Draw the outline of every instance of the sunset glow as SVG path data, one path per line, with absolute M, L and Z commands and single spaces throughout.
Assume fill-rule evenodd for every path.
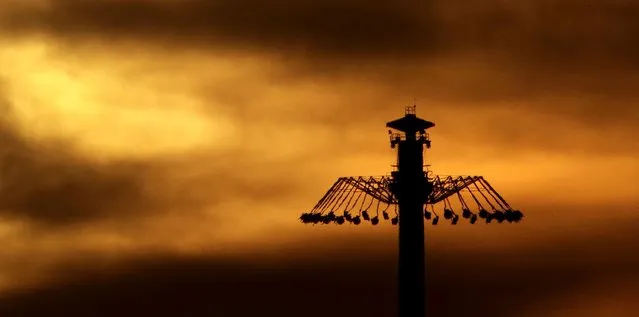
M 639 12 L 639 6 L 622 1 L 596 1 L 593 8 L 572 0 L 563 5 L 529 0 L 513 7 L 498 1 L 464 3 L 435 1 L 431 6 L 402 1 L 393 6 L 356 1 L 316 3 L 311 1 L 236 4 L 229 1 L 97 1 L 52 0 L 46 1 L 2 1 L 0 10 L 0 312 L 4 295 L 55 286 L 76 279 L 75 268 L 79 280 L 96 272 L 124 272 L 149 258 L 167 262 L 192 257 L 249 261 L 283 261 L 294 267 L 310 259 L 374 257 L 396 259 L 396 228 L 308 227 L 298 223 L 299 214 L 311 208 L 339 176 L 387 174 L 394 159 L 384 124 L 398 117 L 416 98 L 418 115 L 437 124 L 429 133 L 434 145 L 425 158 L 437 175 L 483 175 L 510 202 L 526 212 L 526 222 L 514 226 L 427 226 L 427 252 L 434 254 L 432 272 L 448 277 L 444 264 L 465 261 L 499 267 L 520 267 L 536 272 L 582 271 L 565 268 L 594 262 L 639 283 L 636 267 L 639 257 L 630 254 L 639 223 L 639 101 L 635 20 L 619 12 Z M 585 278 L 549 294 L 529 281 L 531 301 L 517 302 L 512 310 L 490 316 L 629 316 L 639 311 L 631 299 L 639 289 L 599 271 L 596 264 L 583 265 Z M 611 296 L 590 291 L 603 286 L 621 295 Z

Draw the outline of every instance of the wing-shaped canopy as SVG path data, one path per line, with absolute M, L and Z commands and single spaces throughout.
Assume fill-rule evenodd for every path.
M 310 212 L 302 215 L 301 220 L 306 223 L 329 223 L 334 222 L 340 224 L 347 222 L 358 224 L 363 220 L 369 221 L 374 225 L 378 224 L 380 217 L 386 220 L 391 220 L 394 225 L 398 223 L 397 205 L 398 201 L 390 189 L 392 178 L 388 176 L 361 176 L 357 177 L 340 177 Z M 499 221 L 518 222 L 524 216 L 518 211 L 512 209 L 499 193 L 481 176 L 436 176 L 428 180 L 433 183 L 433 190 L 427 199 L 424 215 L 427 220 L 433 219 L 433 224 L 437 223 L 439 217 L 434 205 L 443 205 L 443 217 L 456 224 L 459 218 L 454 209 L 461 209 L 463 218 L 469 219 L 474 224 L 478 217 L 490 222 L 494 220 Z

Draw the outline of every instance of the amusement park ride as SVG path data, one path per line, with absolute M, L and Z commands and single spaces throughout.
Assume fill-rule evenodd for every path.
M 399 226 L 398 317 L 424 317 L 426 312 L 424 219 L 436 226 L 440 220 L 440 214 L 454 226 L 460 221 L 460 214 L 454 209 L 461 210 L 461 217 L 473 225 L 478 221 L 504 223 L 516 223 L 523 219 L 522 211 L 513 209 L 505 200 L 482 176 L 433 176 L 424 164 L 423 155 L 424 146 L 430 150 L 431 142 L 426 130 L 435 126 L 435 124 L 417 117 L 415 111 L 415 106 L 406 107 L 405 117 L 386 123 L 389 130 L 391 148 L 397 149 L 397 163 L 389 176 L 340 177 L 310 212 L 301 215 L 300 220 L 307 224 L 328 224 L 332 223 L 340 225 L 347 223 L 358 225 L 366 221 L 373 225 L 378 225 L 381 219 L 388 220 L 394 225 Z M 438 204 L 443 207 L 438 213 L 434 206 Z

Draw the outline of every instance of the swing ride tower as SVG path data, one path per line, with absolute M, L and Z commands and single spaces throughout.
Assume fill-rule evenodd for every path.
M 431 140 L 425 130 L 435 127 L 435 123 L 416 117 L 415 106 L 406 108 L 405 117 L 386 123 L 389 130 L 391 148 L 397 149 L 397 162 L 390 176 L 372 177 L 341 177 L 335 183 L 310 212 L 302 214 L 300 218 L 303 223 L 320 224 L 334 223 L 341 225 L 347 222 L 356 225 L 366 221 L 378 226 L 380 219 L 380 210 L 384 220 L 390 220 L 393 225 L 398 225 L 399 237 L 398 276 L 398 317 L 424 317 L 426 313 L 424 218 L 435 225 L 439 222 L 439 216 L 434 206 L 443 202 L 443 217 L 454 225 L 458 224 L 459 216 L 455 211 L 454 204 L 462 211 L 461 216 L 474 225 L 480 217 L 487 223 L 496 222 L 518 222 L 524 217 L 520 211 L 512 209 L 499 193 L 481 176 L 431 176 L 428 170 L 424 169 L 424 149 L 431 149 Z M 392 220 L 388 211 L 392 206 L 395 212 Z M 474 202 L 477 212 L 470 211 Z M 457 198 L 457 204 L 451 203 L 451 198 Z
M 392 172 L 391 193 L 397 198 L 399 221 L 398 225 L 399 237 L 398 304 L 400 317 L 418 316 L 425 317 L 425 253 L 423 207 L 433 189 L 424 171 L 423 156 L 423 146 L 430 147 L 430 141 L 425 131 L 429 128 L 434 127 L 433 123 L 416 117 L 414 109 L 408 108 L 404 117 L 387 123 L 387 127 L 401 132 L 397 133 L 390 132 L 391 138 L 391 147 L 397 149 L 397 170 Z

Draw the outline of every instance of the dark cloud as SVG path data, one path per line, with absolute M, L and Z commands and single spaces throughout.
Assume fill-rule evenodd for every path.
M 103 217 L 125 216 L 132 213 L 138 213 L 151 205 L 153 199 L 144 191 L 144 178 L 149 166 L 134 162 L 123 162 L 104 164 L 93 163 L 76 154 L 73 149 L 73 144 L 63 141 L 39 142 L 28 137 L 28 128 L 24 131 L 20 131 L 16 122 L 12 120 L 13 107 L 0 99 L 2 110 L 0 122 L 0 146 L 2 150 L 0 165 L 2 186 L 0 190 L 0 214 L 31 219 L 48 223 L 64 223 Z
M 55 0 L 48 9 L 39 11 L 24 10 L 8 19 L 6 25 L 9 30 L 43 32 L 66 37 L 80 36 L 109 38 L 115 40 L 128 39 L 186 43 L 211 45 L 220 48 L 230 45 L 278 50 L 297 49 L 344 52 L 348 51 L 376 53 L 380 50 L 396 51 L 395 44 L 409 44 L 416 35 L 424 32 L 419 17 L 422 13 L 400 5 L 378 4 L 360 1 L 341 2 L 333 1 L 316 2 L 299 1 L 212 1 L 81 1 Z
M 0 314 L 8 316 L 87 316 L 138 315 L 171 316 L 177 315 L 200 316 L 218 315 L 231 316 L 244 316 L 267 313 L 282 316 L 347 316 L 393 316 L 395 312 L 395 254 L 382 247 L 373 251 L 346 251 L 338 246 L 327 252 L 326 241 L 316 241 L 305 246 L 283 251 L 270 260 L 260 258 L 228 259 L 158 255 L 132 260 L 110 267 L 93 265 L 87 260 L 61 265 L 54 273 L 66 280 L 38 289 L 25 290 L 0 297 Z M 609 287 L 623 280 L 632 281 L 637 278 L 639 259 L 631 252 L 633 239 L 638 238 L 634 227 L 617 227 L 614 234 L 597 230 L 537 248 L 523 247 L 518 251 L 475 252 L 449 249 L 441 245 L 429 251 L 428 269 L 429 314 L 440 316 L 466 316 L 479 313 L 488 316 L 516 316 L 533 308 L 543 311 L 552 309 L 539 303 L 580 293 L 589 288 L 606 286 L 609 292 L 615 292 Z M 318 251 L 318 256 L 300 260 L 299 254 Z M 362 244 L 356 238 L 349 243 Z
M 109 1 L 52 0 L 45 10 L 16 9 L 6 16 L 3 23 L 3 30 L 22 34 L 31 32 L 52 34 L 66 38 L 122 40 L 133 40 L 142 42 L 200 44 L 222 49 L 230 47 L 277 51 L 284 54 L 301 53 L 311 56 L 330 56 L 357 60 L 368 57 L 380 57 L 421 56 L 439 52 L 473 53 L 479 50 L 489 52 L 502 52 L 516 59 L 520 57 L 528 62 L 533 59 L 554 65 L 589 64 L 637 66 L 638 47 L 635 40 L 639 35 L 639 6 L 630 1 L 565 1 L 559 2 L 530 0 L 515 4 L 496 1 L 398 1 L 392 2 L 372 1 L 253 1 Z

